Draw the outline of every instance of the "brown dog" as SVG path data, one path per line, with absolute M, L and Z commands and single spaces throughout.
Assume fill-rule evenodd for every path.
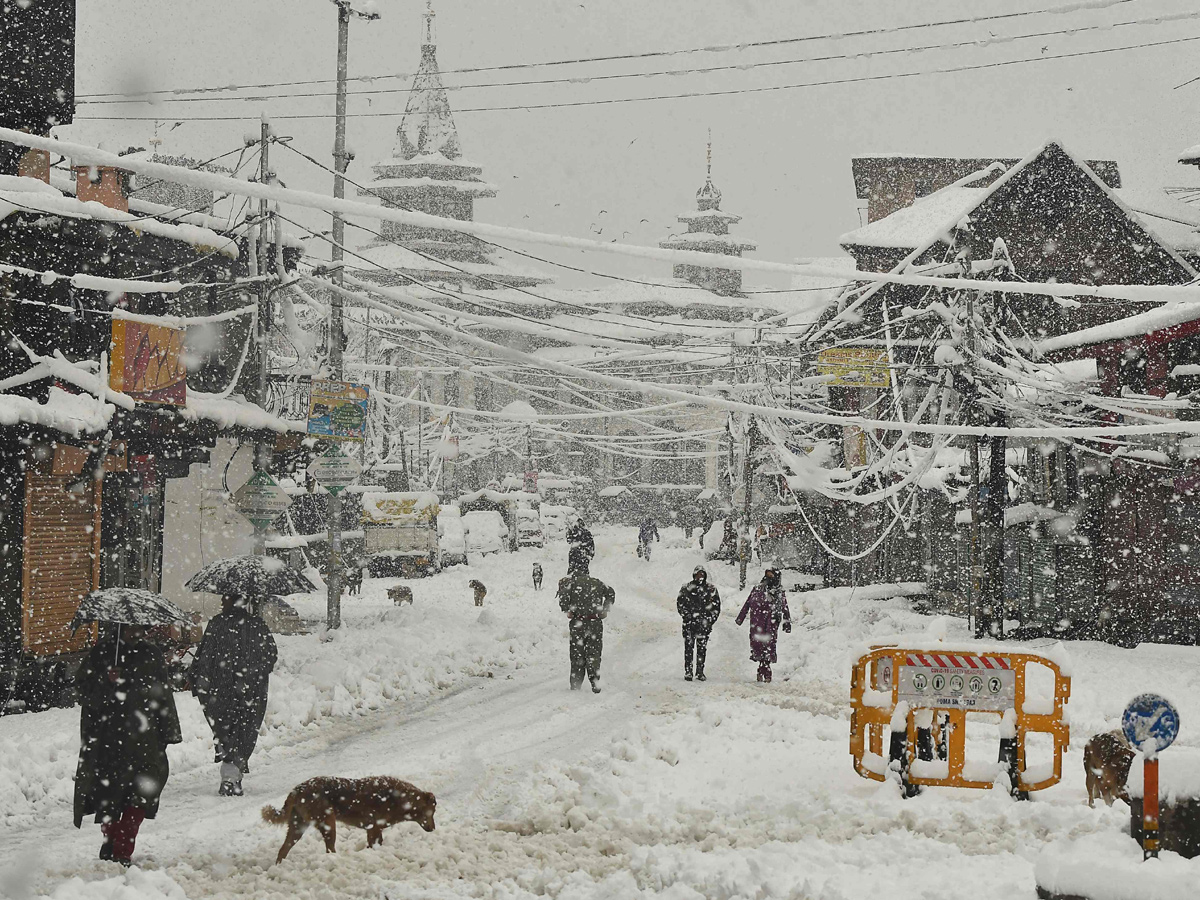
M 292 790 L 281 809 L 266 805 L 262 810 L 262 819 L 271 824 L 288 824 L 288 833 L 277 857 L 277 863 L 282 862 L 310 825 L 315 825 L 322 835 L 328 853 L 335 853 L 336 823 L 340 822 L 366 829 L 368 848 L 383 842 L 382 828 L 407 820 L 417 822 L 427 833 L 435 830 L 436 796 L 400 779 L 384 776 L 353 779 L 322 776 L 305 781 Z
M 1110 807 L 1117 798 L 1129 802 L 1125 786 L 1134 753 L 1120 730 L 1096 734 L 1086 743 L 1083 755 L 1089 806 L 1094 808 L 1094 800 L 1099 797 Z
M 469 582 L 469 586 L 473 589 L 475 605 L 480 607 L 484 605 L 484 601 L 487 591 L 486 585 L 477 580 L 473 579 Z

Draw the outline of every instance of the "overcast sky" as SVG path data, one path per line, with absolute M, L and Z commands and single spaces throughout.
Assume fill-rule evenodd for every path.
M 499 197 L 477 204 L 477 220 L 555 232 L 651 244 L 680 229 L 673 217 L 691 207 L 704 178 L 705 130 L 713 131 L 713 179 L 724 194 L 723 208 L 745 217 L 736 232 L 758 242 L 757 256 L 781 261 L 836 254 L 838 235 L 859 224 L 849 162 L 852 156 L 881 152 L 963 156 L 1021 156 L 1053 137 L 1081 157 L 1117 159 L 1126 184 L 1145 188 L 1199 183 L 1196 173 L 1175 163 L 1179 150 L 1200 141 L 1200 83 L 1174 91 L 1172 87 L 1200 73 L 1200 8 L 1180 0 L 1123 0 L 1104 7 L 872 36 L 574 66 L 445 76 L 447 86 L 769 62 L 841 55 L 849 58 L 713 72 L 540 85 L 478 87 L 450 92 L 455 110 L 740 89 L 917 72 L 1190 38 L 1197 40 L 1133 50 L 968 71 L 745 94 L 551 109 L 459 112 L 456 117 L 464 152 L 499 189 Z M 502 65 L 799 37 L 1062 6 L 1064 0 L 974 0 L 958 3 L 884 0 L 437 0 L 437 42 L 441 69 Z M 336 12 L 330 0 L 193 0 L 80 0 L 78 16 L 78 93 L 329 79 L 335 74 Z M 284 89 L 322 94 L 308 98 L 79 106 L 73 137 L 143 146 L 154 130 L 150 121 L 82 121 L 91 116 L 158 116 L 168 124 L 195 116 L 246 116 L 242 121 L 187 121 L 165 137 L 162 151 L 206 157 L 238 146 L 260 115 L 317 114 L 321 119 L 275 119 L 277 132 L 294 136 L 295 146 L 328 162 L 332 147 L 332 84 Z M 411 74 L 418 64 L 424 0 L 377 0 L 382 20 L 351 25 L 351 76 Z M 348 139 L 357 155 L 350 176 L 367 180 L 370 163 L 390 154 L 406 93 L 352 97 Z M 1047 32 L 1194 12 L 1198 18 L 1062 34 L 988 45 L 852 58 L 862 52 Z M 290 187 L 330 191 L 332 178 L 291 153 L 277 149 L 275 169 Z M 593 268 L 662 277 L 666 265 L 592 257 Z M 351 91 L 407 88 L 409 80 L 352 81 Z M 368 236 L 349 231 L 349 243 L 364 243 Z M 560 252 L 557 258 L 579 263 L 579 254 Z

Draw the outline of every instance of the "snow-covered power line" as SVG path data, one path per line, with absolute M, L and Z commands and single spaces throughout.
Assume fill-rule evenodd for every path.
M 1037 438 L 1103 438 L 1120 435 L 1181 434 L 1200 434 L 1200 421 L 1185 421 L 1166 419 L 1147 425 L 1112 424 L 1097 426 L 1038 427 L 982 426 L 869 419 L 861 416 L 828 414 L 746 402 L 608 375 L 554 360 L 539 357 L 486 340 L 470 333 L 458 331 L 429 316 L 371 299 L 366 295 L 314 278 L 310 279 L 328 290 L 340 291 L 345 298 L 439 333 L 447 335 L 499 356 L 515 359 L 543 369 L 623 389 L 730 411 L 756 414 L 822 425 L 848 425 L 911 434 L 999 436 Z M 405 302 L 407 298 L 400 293 L 347 276 L 346 282 L 361 291 L 371 292 Z
M 645 259 L 710 267 L 715 263 L 711 253 L 628 245 L 453 219 L 326 196 L 321 194 L 233 179 L 216 174 L 121 157 L 97 148 L 0 128 L 0 141 L 62 154 L 82 164 L 101 165 L 169 179 L 180 183 L 324 211 L 391 221 L 419 227 L 457 231 L 479 237 L 489 237 Z M 1093 297 L 1151 303 L 1200 302 L 1200 286 L 1034 284 L 976 279 L 970 282 L 971 290 L 1029 294 L 1062 298 Z M 723 255 L 720 259 L 721 268 L 834 278 L 845 281 L 849 271 L 806 264 L 784 263 Z M 963 280 L 892 272 L 885 273 L 853 272 L 854 281 L 890 283 L 958 289 L 966 287 Z

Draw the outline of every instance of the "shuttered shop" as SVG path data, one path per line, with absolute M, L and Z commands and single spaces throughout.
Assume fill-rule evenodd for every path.
M 49 463 L 31 463 L 26 472 L 23 587 L 22 594 L 24 649 L 38 657 L 83 650 L 90 642 L 93 630 L 85 627 L 72 637 L 69 625 L 82 597 L 99 585 L 100 559 L 99 483 L 80 493 L 71 493 L 66 489 L 79 476 L 51 474 Z

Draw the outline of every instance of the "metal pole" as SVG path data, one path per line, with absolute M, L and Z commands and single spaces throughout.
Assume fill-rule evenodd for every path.
M 971 523 L 970 528 L 970 564 L 968 606 L 968 623 L 970 628 L 973 619 L 973 630 L 976 638 L 982 638 L 985 634 L 982 618 L 982 564 L 980 530 L 981 511 L 980 506 L 980 471 L 979 436 L 971 435 L 969 448 L 971 481 L 970 496 Z M 974 317 L 974 292 L 968 290 L 966 298 L 967 328 L 972 353 L 978 353 L 978 338 Z M 968 419 L 973 425 L 977 418 L 976 414 L 979 395 L 975 380 L 977 373 L 971 372 L 972 388 L 967 408 Z
M 348 29 L 351 12 L 349 2 L 337 2 L 338 18 L 334 159 L 334 196 L 339 199 L 345 196 L 344 174 L 348 166 L 346 139 Z M 332 629 L 341 628 L 342 565 L 341 502 L 337 493 L 330 491 L 327 503 L 328 550 L 327 567 L 327 628 Z M 329 364 L 332 380 L 343 380 L 343 307 L 341 295 L 335 290 L 331 294 L 329 330 Z M 342 268 L 344 236 L 344 224 L 341 214 L 333 213 L 332 276 L 334 282 L 339 288 L 343 282 Z
M 269 364 L 267 346 L 271 313 L 270 306 L 270 287 L 266 279 L 269 266 L 268 204 L 265 199 L 259 202 L 259 225 L 257 231 L 257 246 L 247 247 L 248 255 L 254 255 L 257 260 L 257 271 L 262 279 L 259 284 L 258 314 L 256 320 L 256 340 L 259 364 L 256 390 L 258 406 L 265 408 L 268 395 L 267 389 Z M 270 127 L 265 115 L 261 120 L 260 143 L 260 182 L 265 185 L 270 182 L 269 149 Z M 270 472 L 270 448 L 261 438 L 255 442 L 253 467 L 256 472 Z M 254 555 L 265 555 L 265 543 L 266 525 L 254 524 Z
M 740 555 L 739 578 L 740 589 L 746 586 L 748 562 L 752 549 L 753 532 L 750 520 L 753 471 L 753 455 L 755 450 L 757 431 L 756 421 L 751 414 L 747 430 L 747 448 L 744 463 L 744 493 L 743 520 L 746 531 L 746 539 Z

